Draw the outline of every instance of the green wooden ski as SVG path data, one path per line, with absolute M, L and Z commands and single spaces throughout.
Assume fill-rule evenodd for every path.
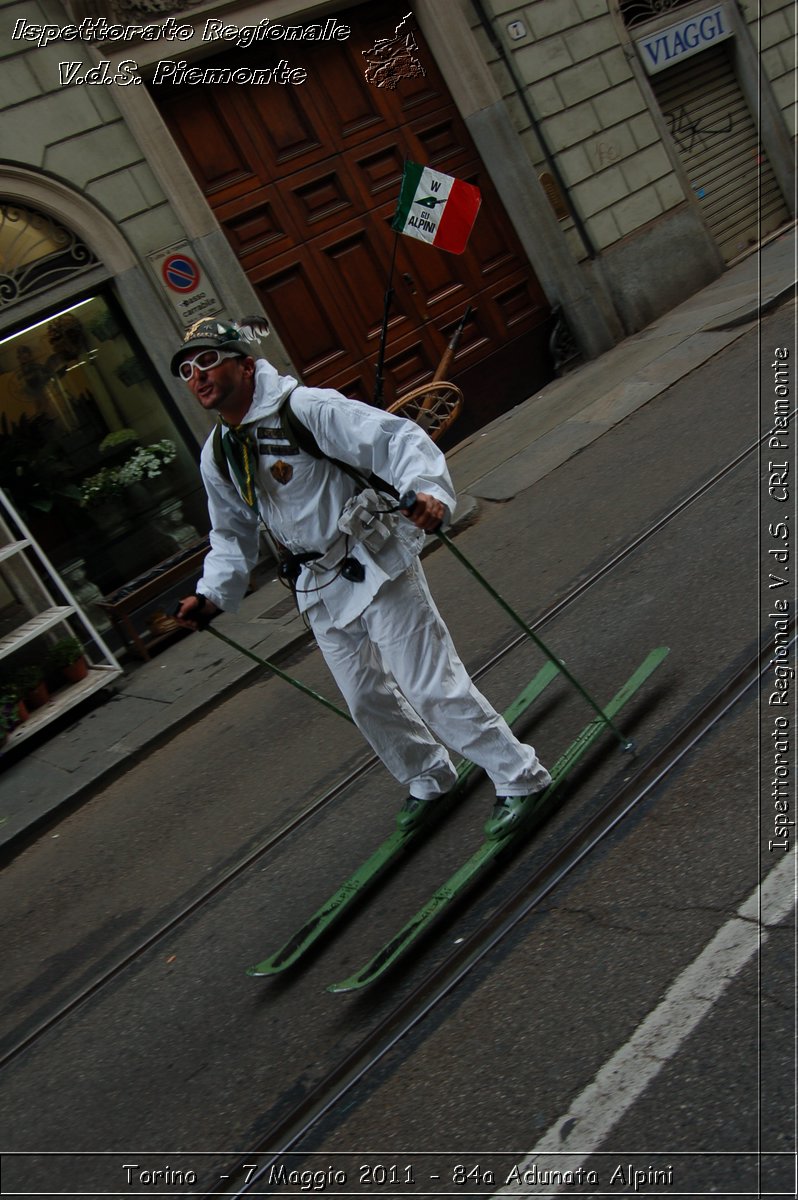
M 340 919 L 356 898 L 362 896 L 408 848 L 421 834 L 437 825 L 437 818 L 406 831 L 395 830 L 355 872 L 332 894 L 282 948 L 265 960 L 247 969 L 249 976 L 270 976 L 278 974 L 292 966 Z M 525 712 L 559 673 L 559 668 L 552 662 L 547 662 L 502 715 L 511 725 Z M 458 764 L 456 781 L 442 803 L 435 806 L 436 817 L 444 814 L 460 794 L 476 767 L 467 759 Z
M 449 905 L 465 892 L 501 854 L 512 841 L 547 817 L 553 808 L 557 790 L 577 763 L 607 728 L 607 722 L 598 716 L 585 727 L 552 768 L 552 783 L 540 796 L 538 803 L 519 826 L 503 838 L 484 841 L 476 851 L 426 903 L 395 936 L 380 949 L 367 964 L 345 980 L 329 986 L 328 990 L 335 993 L 354 991 L 369 985 L 381 976 L 398 960 L 431 925 Z M 669 649 L 661 647 L 651 653 L 603 710 L 610 717 L 616 715 L 666 657 Z

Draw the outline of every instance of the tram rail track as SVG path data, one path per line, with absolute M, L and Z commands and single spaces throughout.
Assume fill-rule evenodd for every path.
M 205 1199 L 269 1194 L 255 1190 L 262 1179 L 278 1167 L 283 1157 L 292 1154 L 291 1168 L 302 1153 L 295 1149 L 383 1060 L 405 1038 L 412 1033 L 510 933 L 616 830 L 619 825 L 683 760 L 759 682 L 774 661 L 770 645 L 762 645 L 693 713 L 689 714 L 672 735 L 641 766 L 639 770 L 618 785 L 600 807 L 518 887 L 476 931 L 463 937 L 441 962 L 430 970 L 377 1026 L 368 1032 L 307 1094 L 293 1109 L 264 1133 L 239 1162 L 229 1166 L 229 1178 L 241 1178 L 245 1162 L 247 1181 L 242 1187 L 223 1183 L 202 1194 Z M 796 621 L 789 630 L 794 645 Z M 253 1171 L 253 1161 L 264 1157 Z
M 117 961 L 84 986 L 38 1024 L 0 1053 L 0 1068 L 10 1063 L 120 976 L 140 958 L 221 893 L 237 879 L 280 845 L 378 764 L 376 756 L 370 755 L 340 781 L 319 796 L 280 829 L 248 853 L 221 877 L 165 920 Z M 539 615 L 529 626 L 534 630 L 542 629 L 641 549 L 644 545 L 719 484 L 735 469 L 756 452 L 763 441 L 765 436 L 752 443 L 618 551 Z M 511 653 L 528 640 L 525 634 L 518 634 L 489 659 L 473 672 L 473 677 L 478 680 L 498 665 Z

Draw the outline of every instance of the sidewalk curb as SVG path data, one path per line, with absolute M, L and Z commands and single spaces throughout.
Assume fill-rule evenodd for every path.
M 738 316 L 720 323 L 704 326 L 702 332 L 719 332 L 726 331 L 751 322 L 775 309 L 786 300 L 798 294 L 798 279 L 782 289 L 767 300 L 747 310 Z

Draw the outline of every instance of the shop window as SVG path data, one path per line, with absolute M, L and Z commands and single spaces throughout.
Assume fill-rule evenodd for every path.
M 53 312 L 0 340 L 0 483 L 59 572 L 87 604 L 199 540 L 208 527 L 197 465 L 168 409 L 146 356 L 108 298 L 98 294 Z

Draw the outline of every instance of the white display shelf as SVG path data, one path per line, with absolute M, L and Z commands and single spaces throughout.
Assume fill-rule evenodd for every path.
M 29 547 L 31 543 L 28 540 L 24 539 L 0 547 L 0 563 L 18 554 L 25 549 Z
M 54 606 L 36 615 L 4 637 L 0 639 L 0 659 L 4 658 L 49 630 L 55 627 L 77 612 L 73 606 Z
M 0 490 L 0 563 L 4 585 L 21 609 L 24 620 L 0 639 L 0 660 L 5 659 L 50 631 L 60 638 L 78 636 L 85 648 L 90 667 L 88 677 L 79 683 L 58 690 L 48 703 L 30 714 L 29 718 L 9 734 L 3 748 L 7 749 L 24 740 L 121 674 L 122 669 L 100 634 L 92 624 L 28 529 L 6 493 Z M 47 645 L 43 645 L 42 654 L 46 658 Z
M 83 700 L 109 683 L 111 679 L 116 678 L 119 673 L 113 666 L 102 666 L 91 667 L 86 678 L 75 684 L 67 686 L 53 694 L 46 704 L 32 711 L 26 720 L 10 732 L 2 748 L 3 753 L 31 736 Z

